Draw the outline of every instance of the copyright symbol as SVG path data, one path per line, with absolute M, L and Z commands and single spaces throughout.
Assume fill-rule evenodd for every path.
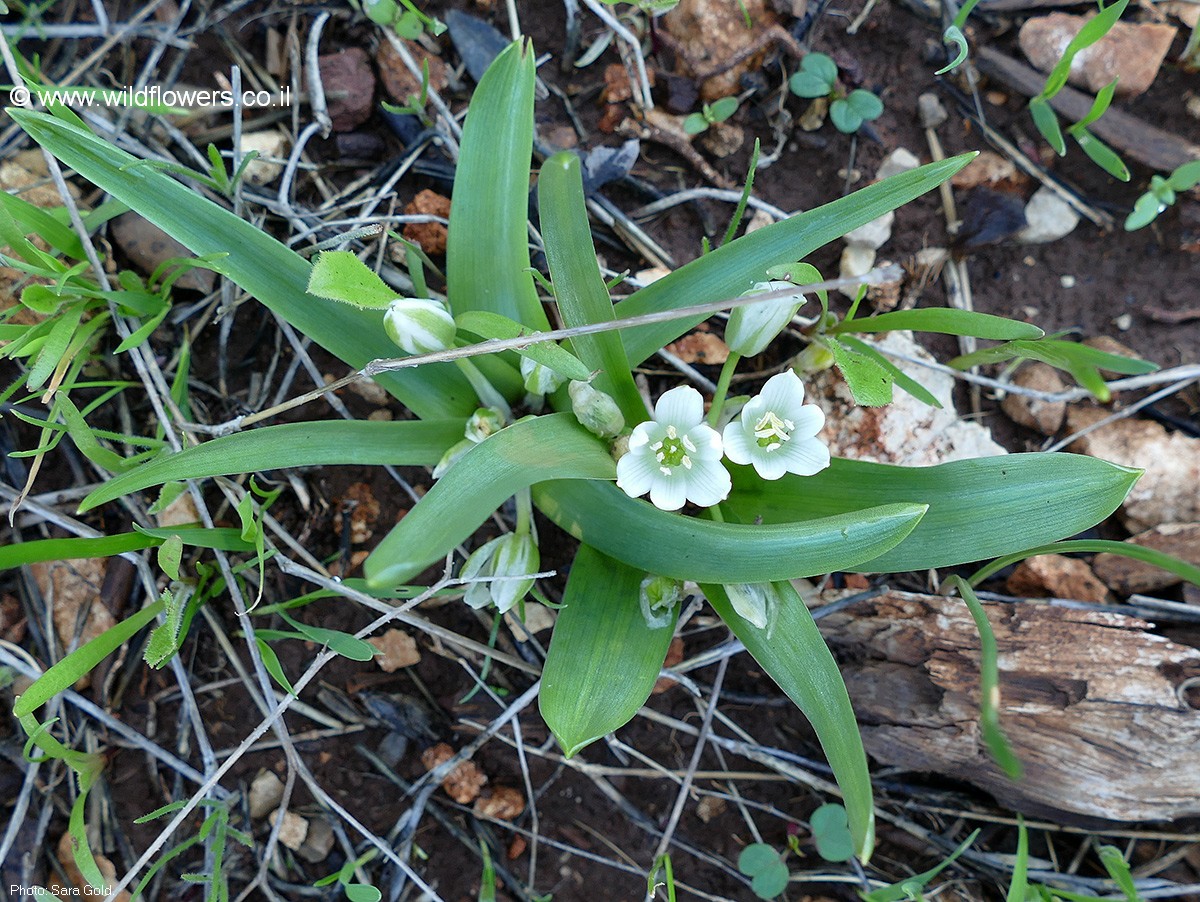
M 31 96 L 29 89 L 21 86 L 17 86 L 12 89 L 9 96 L 10 103 L 15 106 L 28 106 Z

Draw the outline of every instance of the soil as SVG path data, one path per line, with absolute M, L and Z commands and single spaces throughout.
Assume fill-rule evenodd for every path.
M 514 824 L 540 837 L 534 889 L 557 902 L 643 899 L 645 872 L 679 791 L 673 776 L 689 767 L 694 740 L 667 723 L 636 718 L 618 737 L 656 764 L 657 772 L 618 745 L 594 744 L 582 757 L 607 771 L 593 778 L 563 764 L 534 707 L 519 718 L 525 763 L 507 742 L 492 741 L 474 758 L 493 786 L 536 788 L 537 823 L 526 812 Z M 1109 335 L 1165 367 L 1197 360 L 1200 322 L 1157 322 L 1155 312 L 1196 310 L 1197 256 L 1180 248 L 1195 239 L 1194 200 L 1185 199 L 1148 228 L 1131 234 L 1082 223 L 1067 237 L 1048 245 L 1024 246 L 1007 239 L 966 256 L 975 308 L 1081 336 Z M 850 81 L 880 94 L 886 110 L 856 141 L 830 127 L 792 134 L 778 159 L 755 175 L 755 196 L 787 211 L 810 209 L 866 184 L 881 160 L 898 146 L 928 160 L 929 149 L 914 112 L 920 93 L 938 92 L 952 115 L 938 133 L 948 155 L 986 147 L 957 102 L 959 87 L 934 77 L 942 54 L 937 24 L 897 3 L 879 3 L 855 36 L 845 33 L 862 3 L 828 4 L 804 38 L 807 47 L 833 55 Z M 755 807 L 763 841 L 785 848 L 790 825 L 804 820 L 826 797 L 729 753 L 718 756 L 710 747 L 699 761 L 699 771 L 728 774 L 697 779 L 697 788 L 732 797 L 716 805 L 685 804 L 672 855 L 675 879 L 702 892 L 680 891 L 680 898 L 751 899 L 753 895 L 734 865 L 741 847 L 760 838 L 738 810 L 738 800 Z M 477 687 L 456 652 L 422 635 L 420 665 L 383 676 L 374 665 L 335 659 L 300 697 L 313 708 L 344 721 L 328 700 L 339 695 L 354 710 L 356 688 L 391 693 L 427 716 L 432 735 L 413 742 L 394 773 L 408 782 L 423 774 L 419 751 L 437 739 L 459 748 L 504 708 Z M 411 499 L 383 471 L 329 468 L 301 473 L 308 504 L 287 492 L 272 513 L 313 555 L 346 567 L 411 506 Z M 482 899 L 479 842 L 488 842 L 502 883 L 497 898 L 528 899 L 530 852 L 513 848 L 511 832 L 479 821 L 438 791 L 415 835 L 417 869 L 445 900 Z M 229 4 L 183 64 L 183 79 L 205 85 L 234 62 L 230 44 L 261 60 L 270 26 L 284 30 L 296 15 L 303 31 L 320 9 L 335 12 L 322 38 L 321 52 L 375 45 L 376 31 L 338 4 L 251 3 Z M 557 91 L 537 106 L 539 136 L 561 136 L 572 127 L 560 95 L 569 96 L 584 133 L 574 135 L 580 149 L 619 144 L 623 138 L 600 131 L 605 66 L 621 61 L 611 46 L 593 64 L 564 74 L 557 65 L 568 34 L 563 5 L 547 0 L 517 0 L 518 13 L 538 52 L 552 56 L 539 75 Z M 387 838 L 411 803 L 365 752 L 377 752 L 388 731 L 371 725 L 297 743 L 317 782 L 374 834 Z M 1002 806 L 970 787 L 932 775 L 877 773 L 883 810 L 905 816 L 936 835 L 951 834 L 961 814 L 986 828 L 976 847 L 1011 855 L 1017 836 Z M 1041 150 L 1022 98 L 1000 85 L 982 86 L 988 124 L 1034 154 L 1087 201 L 1121 219 L 1152 173 L 1135 166 L 1128 186 L 1109 178 L 1075 149 L 1059 160 Z M 726 706 L 759 745 L 792 750 L 820 777 L 824 768 L 808 725 L 746 655 L 732 660 L 722 688 Z M 196 345 L 193 373 L 214 387 L 219 356 L 228 362 L 227 390 L 196 391 L 214 423 L 240 412 L 253 378 L 271 363 L 276 326 L 255 305 L 242 306 L 224 348 L 211 338 Z M 163 768 L 151 774 L 141 753 L 112 744 L 104 783 L 122 838 L 109 843 L 108 855 L 127 863 L 157 834 L 156 823 L 136 825 L 133 819 L 190 791 Z M 401 145 L 377 109 L 362 126 L 309 146 L 329 185 L 342 187 L 400 157 Z M 179 708 L 170 671 L 147 673 L 132 653 L 121 666 L 129 682 L 119 716 L 169 746 Z M 784 54 L 773 51 L 747 80 L 762 87 L 732 118 L 749 138 L 740 152 L 711 164 L 734 184 L 744 179 L 752 137 L 770 149 Z M 699 200 L 641 224 L 681 264 L 699 255 L 702 239 L 720 240 L 732 206 Z M 1185 98 L 1196 95 L 1196 76 L 1168 62 L 1147 94 L 1118 106 L 1200 144 L 1200 120 L 1185 112 Z M 951 246 L 939 199 L 932 193 L 900 209 L 882 258 L 907 262 L 922 248 Z M 197 697 L 214 748 L 232 748 L 262 720 L 247 692 L 236 680 Z M 884 821 L 873 869 L 896 880 L 938 862 L 938 850 Z M 632 176 L 662 194 L 706 183 L 685 158 L 656 143 L 644 143 Z M 852 885 L 819 877 L 848 871 L 824 865 L 799 827 L 800 856 L 788 863 L 811 876 L 789 889 L 787 898 L 856 898 Z M 283 898 L 312 897 L 311 884 L 347 860 L 340 843 L 327 859 L 313 864 L 288 853 L 273 888 Z M 352 483 L 365 483 L 381 507 L 373 538 L 354 546 L 336 521 Z M 236 675 L 209 633 L 199 630 L 182 655 L 199 688 Z M 370 612 L 337 598 L 306 608 L 308 623 L 351 632 L 371 621 Z M 946 885 L 943 892 L 957 898 L 999 898 L 1005 885 L 999 873 L 977 863 Z M 427 612 L 432 621 L 487 644 L 491 621 L 454 602 Z M 1025 12 L 985 15 L 972 37 L 1016 57 L 1015 30 Z M 284 753 L 272 746 L 244 756 L 222 785 L 243 790 L 262 767 L 284 772 Z M 652 698 L 648 706 L 679 723 L 698 725 L 703 708 L 678 686 Z M 1069 862 L 1084 838 L 1050 826 L 1035 838 L 1034 855 Z M 1015 426 L 985 399 L 984 419 L 1013 451 L 1036 447 L 1042 439 Z M 684 631 L 684 658 L 722 641 L 717 623 L 701 614 Z M 549 523 L 541 523 L 543 566 L 565 572 L 570 548 Z M 491 688 L 511 700 L 531 685 L 526 674 L 496 665 L 488 677 Z M 1200 880 L 1196 847 L 1154 874 L 1189 885 Z M 276 643 L 286 673 L 301 673 L 316 646 L 295 641 Z M 395 186 L 400 206 L 427 187 L 449 193 L 444 179 L 414 173 Z M 296 598 L 312 586 L 269 570 L 268 600 Z M 452 3 L 426 6 L 433 16 L 461 7 L 507 32 L 506 11 Z M 1159 405 L 1185 427 L 1196 429 L 1194 391 Z M 605 261 L 614 270 L 647 266 L 598 233 Z M 234 896 L 258 868 L 252 854 L 237 851 L 230 868 Z M 91 48 L 57 40 L 42 45 L 49 66 Z M 71 485 L 71 469 L 58 462 L 37 483 L 40 491 Z M 664 48 L 651 57 L 663 103 L 673 55 Z M 647 202 L 634 186 L 620 185 L 606 192 L 626 210 Z M 195 888 L 169 880 L 156 888 L 157 898 L 199 899 Z M 2 795 L 15 795 L 21 779 L 16 764 L 0 759 Z M 136 45 L 112 51 L 111 70 L 123 74 L 144 49 Z M 321 729 L 320 723 L 293 711 L 285 720 L 293 737 Z M 810 258 L 825 274 L 836 274 L 840 242 Z M 1162 850 L 1152 837 L 1132 844 L 1134 862 L 1151 862 Z M 339 394 L 353 415 L 365 417 L 380 409 L 351 392 Z M 942 282 L 933 280 L 917 301 L 925 307 L 946 304 Z M 397 875 L 375 863 L 368 869 L 386 897 Z M 313 798 L 299 782 L 292 809 L 315 816 Z M 445 93 L 456 110 L 466 107 L 470 78 Z M 37 435 L 27 426 L 10 424 L 16 447 L 31 447 Z M 169 327 L 154 340 L 164 356 L 183 335 Z M 597 19 L 582 14 L 585 47 L 603 31 Z M 689 673 L 707 697 L 716 667 Z M 106 3 L 114 22 L 128 17 L 137 4 Z M 893 588 L 921 588 L 924 575 L 892 577 Z M 417 493 L 429 488 L 428 472 L 405 472 Z M 65 808 L 53 815 L 49 836 L 55 841 L 65 827 Z M 1200 645 L 1195 630 L 1174 628 L 1171 638 Z M 316 353 L 321 371 L 341 374 L 340 364 Z M 952 342 L 934 343 L 940 360 L 957 353 Z M 437 42 L 448 63 L 458 62 L 448 38 Z M 80 22 L 91 18 L 87 4 L 68 4 Z M 239 628 L 232 615 L 218 615 L 231 638 Z M 543 587 L 552 599 L 561 595 L 562 576 Z M 203 856 L 193 855 L 177 871 L 203 868 Z M 521 654 L 502 630 L 500 650 Z M 103 528 L 123 532 L 115 510 Z M 796 118 L 804 107 L 793 97 L 785 105 Z M 268 830 L 260 820 L 252 829 L 263 840 Z M 783 341 L 777 359 L 795 350 Z M 312 407 L 283 417 L 303 419 Z

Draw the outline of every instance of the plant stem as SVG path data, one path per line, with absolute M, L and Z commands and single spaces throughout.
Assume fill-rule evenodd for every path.
M 742 356 L 731 351 L 722 368 L 714 395 L 708 418 L 709 425 L 715 428 L 719 420 L 726 398 L 733 373 Z
M 512 422 L 512 411 L 506 400 L 484 376 L 470 359 L 458 358 L 455 362 L 471 384 L 482 406 L 495 408 L 499 410 L 507 423 Z
M 515 527 L 514 531 L 518 536 L 532 531 L 532 505 L 531 490 L 527 487 L 514 495 L 516 514 Z

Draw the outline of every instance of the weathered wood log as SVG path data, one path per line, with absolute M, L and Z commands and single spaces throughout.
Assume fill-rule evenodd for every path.
M 1200 690 L 1187 688 L 1200 676 L 1200 652 L 1146 631 L 1152 624 L 1130 616 L 1040 603 L 985 604 L 999 647 L 1002 726 L 1026 771 L 1021 782 L 1012 782 L 991 762 L 979 734 L 979 639 L 972 619 L 961 599 L 892 592 L 822 618 L 820 628 L 841 662 L 869 754 L 880 764 L 939 774 L 976 785 L 994 795 L 1002 804 L 1032 814 L 1124 821 L 1167 820 L 1200 814 Z
M 1124 152 L 1127 156 L 1153 169 L 1169 173 L 1179 166 L 1200 157 L 1200 147 L 1174 134 L 1158 128 L 1120 109 L 1110 108 L 1102 117 L 1090 126 L 1089 130 L 1102 140 Z M 975 63 L 981 72 L 1028 96 L 1040 93 L 1046 81 L 1046 75 L 987 46 L 977 48 Z M 1090 111 L 1093 101 L 1091 95 L 1065 86 L 1049 101 L 1052 108 L 1071 122 L 1079 121 Z

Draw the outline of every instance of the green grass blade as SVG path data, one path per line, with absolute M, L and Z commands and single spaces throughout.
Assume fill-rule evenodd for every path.
M 244 290 L 350 366 L 358 369 L 372 359 L 394 357 L 397 350 L 384 333 L 380 314 L 316 298 L 305 291 L 311 267 L 307 261 L 249 223 L 86 130 L 41 112 L 13 109 L 13 117 L 30 136 L 68 166 L 181 242 L 197 256 L 223 254 L 219 268 Z M 469 415 L 477 403 L 466 379 L 453 365 L 440 364 L 378 375 L 377 381 L 420 417 Z
M 1023 773 L 1023 766 L 1014 753 L 1000 725 L 1000 697 L 998 655 L 998 648 L 994 633 L 983 607 L 969 585 L 960 576 L 952 575 L 946 583 L 958 590 L 970 612 L 980 637 L 980 713 L 981 735 L 993 759 L 1011 780 L 1019 780 Z
M 105 557 L 140 550 L 160 544 L 162 540 L 134 533 L 91 538 L 49 539 L 8 545 L 0 548 L 0 571 L 36 562 Z
M 816 733 L 842 792 L 856 855 L 863 861 L 870 859 L 875 839 L 873 797 L 867 762 L 856 718 L 839 669 L 803 600 L 789 582 L 776 582 L 776 589 L 783 600 L 769 631 L 757 628 L 735 612 L 723 587 L 719 585 L 701 585 L 706 597 L 755 659 L 806 716 Z
M 1044 331 L 1034 325 L 998 316 L 950 308 L 924 308 L 890 312 L 867 318 L 845 320 L 830 330 L 833 334 L 846 333 L 878 333 L 899 330 L 935 333 L 995 340 L 1037 339 L 1044 335 Z
M 541 169 L 538 185 L 543 240 L 558 305 L 565 326 L 574 327 L 609 321 L 614 318 L 613 305 L 597 263 L 586 210 L 579 159 L 574 153 L 562 152 L 547 160 Z M 571 339 L 577 354 L 590 369 L 600 371 L 593 385 L 615 398 L 628 424 L 636 424 L 647 418 L 647 411 L 634 382 L 624 347 L 618 332 L 605 332 Z
M 455 178 L 447 242 L 448 297 L 454 314 L 475 310 L 495 312 L 538 330 L 550 328 L 529 272 L 528 229 L 529 182 L 534 123 L 533 106 L 536 74 L 532 47 L 515 41 L 496 57 L 475 89 L 465 123 Z
M 640 584 L 646 574 L 606 556 L 584 544 L 574 559 L 542 675 L 539 703 L 543 717 L 568 758 L 593 741 L 621 727 L 632 718 L 649 697 L 660 671 L 673 634 L 678 608 L 667 624 L 654 630 L 648 626 L 639 602 Z
M 1027 547 L 1061 539 L 1091 527 L 1115 511 L 1142 471 L 1084 456 L 1058 453 L 1054 454 L 1019 454 L 960 461 L 925 468 L 891 466 L 834 458 L 831 467 L 812 477 L 786 476 L 777 482 L 764 482 L 748 467 L 731 467 L 735 489 L 723 505 L 743 522 L 785 523 L 840 514 L 870 505 L 906 502 L 928 504 L 930 510 L 906 539 L 874 559 L 864 559 L 855 568 L 867 572 L 899 572 L 957 565 L 1021 551 Z
M 624 317 L 667 310 L 703 301 L 738 296 L 764 278 L 767 268 L 800 260 L 825 244 L 938 186 L 971 161 L 975 154 L 964 154 L 889 178 L 820 207 L 763 228 L 742 237 L 698 259 L 635 293 L 616 307 L 617 316 Z M 703 317 L 623 330 L 622 336 L 629 361 L 637 364 L 702 321 Z
M 630 498 L 614 485 L 601 482 L 558 482 L 535 487 L 534 500 L 544 514 L 583 542 L 635 568 L 673 578 L 712 583 L 762 583 L 843 570 L 881 554 L 909 534 L 925 512 L 922 504 L 896 504 L 869 508 L 869 502 L 851 513 L 807 522 L 752 525 L 713 522 L 659 510 L 648 502 Z
M 498 506 L 521 489 L 546 480 L 615 480 L 615 466 L 605 446 L 580 426 L 571 414 L 555 414 L 522 420 L 498 432 L 472 448 L 450 468 L 399 524 L 388 534 L 363 564 L 368 585 L 374 589 L 394 587 L 413 577 L 444 556 L 473 533 Z
M 1018 813 L 1018 839 L 1012 878 L 1006 896 L 1006 902 L 1026 902 L 1028 887 L 1028 871 L 1029 851 L 1028 832 L 1022 816 Z
M 1109 540 L 1085 540 L 1064 541 L 1034 547 L 1001 557 L 981 569 L 970 577 L 969 584 L 975 586 L 1006 567 L 1025 559 L 1042 554 L 1059 553 L 1111 553 L 1152 564 L 1170 572 L 1195 585 L 1200 586 L 1200 568 L 1184 560 L 1153 548 L 1132 543 Z
M 175 454 L 160 456 L 104 484 L 81 501 L 81 512 L 133 492 L 172 481 L 245 473 L 285 467 L 325 465 L 435 465 L 447 449 L 463 436 L 463 422 L 446 420 L 383 422 L 339 420 L 277 425 L 221 437 Z
M 39 677 L 24 694 L 19 697 L 13 707 L 13 714 L 19 718 L 29 715 L 53 696 L 75 684 L 82 676 L 90 672 L 106 657 L 153 620 L 166 606 L 161 600 L 141 610 L 109 629 L 59 661 Z

